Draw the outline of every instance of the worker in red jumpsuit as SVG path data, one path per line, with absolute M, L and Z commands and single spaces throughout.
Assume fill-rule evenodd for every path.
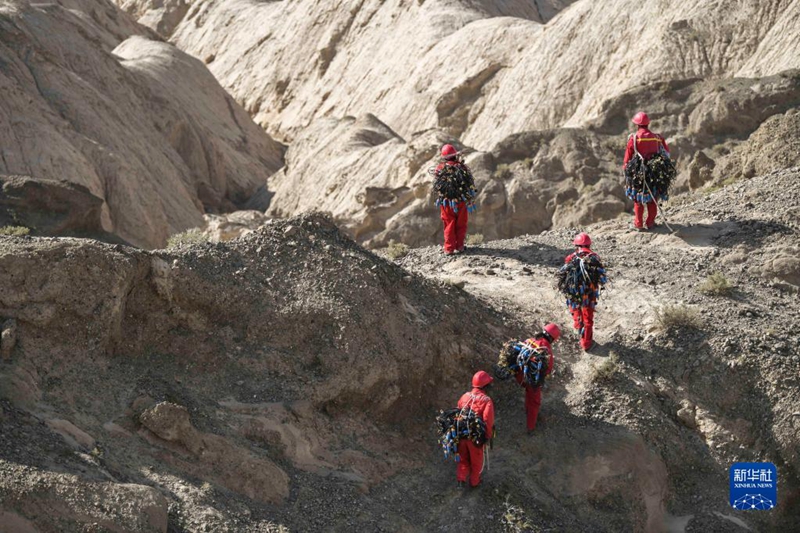
M 669 155 L 669 148 L 663 136 L 652 132 L 648 128 L 650 120 L 647 114 L 643 112 L 639 112 L 633 117 L 632 121 L 638 128 L 636 133 L 629 136 L 623 163 L 623 170 L 637 151 L 646 161 L 662 149 Z M 635 197 L 636 191 L 628 191 L 628 197 L 634 201 L 634 219 L 633 228 L 639 231 L 647 231 L 654 227 L 658 209 L 656 198 L 651 198 L 646 204 L 641 202 Z M 645 205 L 647 209 L 647 220 L 643 220 Z M 637 191 L 646 193 L 648 191 Z
M 444 250 L 445 254 L 450 255 L 464 251 L 468 222 L 468 211 L 466 202 L 459 202 L 454 210 L 452 206 L 440 205 L 440 215 L 444 228 Z M 441 149 L 441 156 L 442 160 L 436 168 L 434 172 L 438 172 L 446 165 L 460 166 L 469 173 L 469 168 L 459 159 L 459 155 L 456 149 L 450 144 L 445 144 Z
M 535 387 L 524 381 L 523 372 L 518 372 L 515 376 L 518 383 L 525 388 L 525 405 L 527 430 L 529 434 L 533 432 L 536 427 L 542 400 L 542 386 Z M 556 324 L 550 323 L 545 326 L 542 332 L 538 333 L 525 342 L 537 347 L 543 348 L 549 353 L 548 367 L 546 375 L 549 375 L 553 369 L 554 359 L 552 348 L 552 343 L 556 342 L 560 336 L 560 329 Z
M 580 344 L 583 350 L 587 352 L 591 349 L 594 343 L 593 338 L 593 325 L 595 308 L 597 301 L 595 295 L 590 295 L 588 299 L 588 304 L 571 309 L 573 320 L 573 326 L 581 334 Z M 565 257 L 565 264 L 569 263 L 577 256 L 584 256 L 592 255 L 597 256 L 597 254 L 590 249 L 592 242 L 590 237 L 586 232 L 581 232 L 574 238 L 575 252 Z
M 494 434 L 494 418 L 495 418 L 493 401 L 486 393 L 493 379 L 486 371 L 478 371 L 472 378 L 472 390 L 466 393 L 459 399 L 458 408 L 463 409 L 468 407 L 482 419 L 485 425 L 487 438 L 491 439 Z M 484 463 L 484 445 L 478 446 L 470 440 L 465 439 L 459 441 L 458 447 L 457 478 L 459 485 L 465 485 L 468 479 L 471 487 L 476 487 L 480 484 Z

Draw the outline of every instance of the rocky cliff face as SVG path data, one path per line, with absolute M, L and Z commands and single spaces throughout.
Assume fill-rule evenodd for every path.
M 0 173 L 28 175 L 35 179 L 64 180 L 83 186 L 103 201 L 101 217 L 103 229 L 139 246 L 152 247 L 163 245 L 169 234 L 200 224 L 204 211 L 231 210 L 244 201 L 282 164 L 282 147 L 258 129 L 200 62 L 164 42 L 104 0 L 83 0 L 64 4 L 31 4 L 21 1 L 5 2 L 0 8 L 0 86 L 4 95 L 0 104 Z
M 283 217 L 312 209 L 327 209 L 356 239 L 373 247 L 395 239 L 412 244 L 435 243 L 438 220 L 427 200 L 429 185 L 423 170 L 432 164 L 436 145 L 449 140 L 467 148 L 484 192 L 473 228 L 488 237 L 503 237 L 613 218 L 631 207 L 623 197 L 619 169 L 631 114 L 646 108 L 654 119 L 654 128 L 668 136 L 682 175 L 676 190 L 702 187 L 712 180 L 736 179 L 722 171 L 741 174 L 728 154 L 770 117 L 798 107 L 797 48 L 797 3 L 788 1 L 742 2 L 735 10 L 723 3 L 704 0 L 687 11 L 681 3 L 630 6 L 627 2 L 462 2 L 451 0 L 416 2 L 361 2 L 346 10 L 309 0 L 291 3 L 258 3 L 238 1 L 159 4 L 128 2 L 125 8 L 143 21 L 170 19 L 169 30 L 159 30 L 180 48 L 205 61 L 216 77 L 268 132 L 292 144 L 290 162 L 268 187 L 274 194 L 269 212 Z M 352 136 L 365 123 L 368 131 L 386 131 L 364 144 L 352 143 Z
M 525 132 L 508 136 L 486 152 L 464 147 L 480 191 L 478 211 L 472 217 L 471 229 L 489 239 L 538 232 L 551 228 L 576 227 L 617 217 L 631 208 L 622 186 L 621 167 L 626 139 L 625 131 L 633 109 L 648 106 L 660 132 L 667 136 L 681 172 L 674 191 L 698 190 L 712 182 L 730 181 L 800 164 L 800 151 L 793 148 L 798 131 L 795 111 L 800 103 L 800 76 L 796 70 L 758 79 L 674 82 L 642 87 L 603 104 L 602 119 L 591 121 L 587 127 Z M 413 245 L 431 244 L 440 238 L 440 224 L 431 193 L 431 179 L 427 169 L 436 164 L 439 145 L 453 140 L 445 130 L 433 129 L 404 139 L 374 115 L 320 120 L 303 130 L 287 153 L 286 166 L 269 181 L 273 194 L 268 213 L 277 217 L 310 210 L 323 210 L 332 213 L 343 228 L 365 245 L 378 248 L 393 240 Z
M 462 2 L 451 0 L 360 2 L 345 10 L 316 0 L 288 3 L 257 3 L 234 0 L 222 2 L 194 1 L 179 24 L 168 35 L 181 49 L 206 60 L 216 76 L 267 130 L 289 140 L 316 117 L 374 114 L 402 136 L 430 127 L 441 127 L 471 146 L 486 150 L 509 135 L 525 131 L 580 126 L 599 116 L 602 103 L 642 85 L 678 79 L 767 76 L 799 66 L 796 39 L 798 19 L 796 1 L 740 2 L 735 10 L 725 3 L 704 0 L 687 11 L 681 2 L 666 2 L 657 6 L 624 2 Z M 149 12 L 148 4 L 126 4 L 135 15 Z

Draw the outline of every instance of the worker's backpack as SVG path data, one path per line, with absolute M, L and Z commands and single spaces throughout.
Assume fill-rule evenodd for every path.
M 461 440 L 469 440 L 478 446 L 485 444 L 488 439 L 485 422 L 468 406 L 462 409 L 458 408 L 438 412 L 435 423 L 439 443 L 446 458 L 453 456 L 458 462 L 458 445 Z
M 630 159 L 624 170 L 626 185 L 626 196 L 632 200 L 642 203 L 648 203 L 652 201 L 668 200 L 669 190 L 677 172 L 674 164 L 662 146 L 659 147 L 659 151 L 647 160 L 639 153 L 634 139 L 635 156 Z
M 566 298 L 567 305 L 572 309 L 583 307 L 594 307 L 601 292 L 607 282 L 606 271 L 598 256 L 591 252 L 579 252 L 574 254 L 571 260 L 560 268 L 556 275 L 558 289 Z
M 457 210 L 457 205 L 461 202 L 465 202 L 469 211 L 475 210 L 474 200 L 477 194 L 477 190 L 474 183 L 474 179 L 470 170 L 465 164 L 459 162 L 455 164 L 445 164 L 439 169 L 433 168 L 429 171 L 434 175 L 433 191 L 436 196 L 435 204 L 439 206 L 443 205 L 452 207 Z
M 541 387 L 544 383 L 549 370 L 550 353 L 544 348 L 530 343 L 511 339 L 502 346 L 498 362 L 495 366 L 495 375 L 502 380 L 506 380 L 516 374 L 522 373 L 524 382 L 529 384 L 533 387 Z

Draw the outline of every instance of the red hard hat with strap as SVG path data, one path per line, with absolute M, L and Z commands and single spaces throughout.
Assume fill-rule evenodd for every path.
M 553 323 L 548 323 L 543 329 L 544 332 L 548 334 L 551 338 L 553 342 L 557 341 L 560 336 L 560 329 L 557 325 Z
M 491 383 L 494 379 L 486 372 L 482 370 L 475 373 L 472 379 L 472 387 L 482 388 Z
M 592 242 L 590 237 L 586 232 L 581 232 L 574 238 L 573 244 L 577 246 L 583 246 L 590 247 Z
M 646 126 L 650 124 L 650 120 L 647 114 L 643 112 L 639 112 L 633 117 L 632 122 L 639 126 Z
M 453 146 L 449 144 L 444 144 L 441 149 L 441 156 L 446 159 L 450 159 L 456 156 L 459 152 Z

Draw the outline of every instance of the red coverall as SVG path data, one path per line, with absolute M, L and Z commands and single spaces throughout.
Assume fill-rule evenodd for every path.
M 462 482 L 469 480 L 471 487 L 477 487 L 480 482 L 484 463 L 483 446 L 477 446 L 470 440 L 460 440 L 458 446 L 459 460 L 457 464 L 457 481 Z M 488 437 L 492 437 L 494 429 L 494 408 L 493 401 L 479 388 L 473 388 L 471 392 L 464 393 L 458 403 L 458 408 L 462 409 L 468 406 L 484 421 Z
M 596 300 L 593 299 L 590 306 L 571 309 L 573 320 L 573 327 L 577 330 L 583 329 L 580 344 L 583 349 L 587 350 L 591 347 L 593 338 L 593 324 Z M 570 262 L 578 253 L 597 255 L 587 247 L 579 247 L 579 251 L 568 255 L 565 259 L 565 264 Z
M 457 213 L 451 206 L 440 206 L 440 215 L 444 228 L 444 252 L 449 253 L 463 250 L 467 233 L 468 219 L 468 211 L 465 202 L 459 202 L 457 206 Z M 446 165 L 459 165 L 459 161 L 447 161 L 439 164 L 436 168 L 436 172 L 440 171 Z
M 665 140 L 661 135 L 653 133 L 645 126 L 640 126 L 636 134 L 629 137 L 624 158 L 623 170 L 635 153 L 634 146 L 634 142 L 636 142 L 636 149 L 646 161 L 658 152 L 661 145 L 669 155 L 669 149 Z M 638 228 L 646 227 L 649 229 L 653 227 L 657 213 L 658 206 L 656 201 L 654 200 L 646 204 L 648 213 L 646 222 L 643 222 L 644 206 L 641 202 L 634 202 L 634 225 Z
M 532 431 L 535 429 L 541 404 L 542 392 L 542 387 L 532 387 L 529 383 L 522 381 L 525 379 L 521 371 L 514 376 L 518 383 L 525 388 L 525 406 L 527 421 L 527 430 Z M 545 339 L 529 339 L 527 342 L 535 346 L 544 348 L 549 354 L 548 368 L 546 375 L 550 374 L 553 368 L 554 358 L 550 343 Z

